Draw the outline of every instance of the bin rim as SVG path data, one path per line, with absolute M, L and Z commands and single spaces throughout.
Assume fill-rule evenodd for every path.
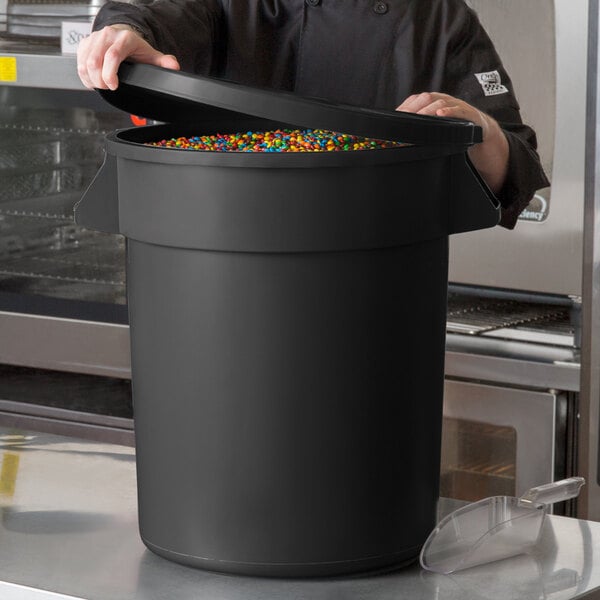
M 116 90 L 97 90 L 108 103 L 130 113 L 166 123 L 192 123 L 199 119 L 206 121 L 208 116 L 219 120 L 258 117 L 285 126 L 327 130 L 377 139 L 438 147 L 448 145 L 472 145 L 482 141 L 482 129 L 470 121 L 429 116 L 390 110 L 367 108 L 332 102 L 324 99 L 303 96 L 290 92 L 250 87 L 231 81 L 176 71 L 151 65 L 127 62 L 122 63 L 118 71 L 119 85 Z
M 391 148 L 355 151 L 302 153 L 284 152 L 265 153 L 251 152 L 220 152 L 170 148 L 150 145 L 127 137 L 153 140 L 162 139 L 161 133 L 167 134 L 173 130 L 173 124 L 122 129 L 112 132 L 105 137 L 105 148 L 107 153 L 125 159 L 163 164 L 231 167 L 236 168 L 266 168 L 270 169 L 287 168 L 351 168 L 389 165 L 408 162 L 441 158 L 457 154 L 465 154 L 467 149 L 465 145 L 435 147 L 429 146 L 407 146 Z M 158 137 L 152 137 L 155 131 Z

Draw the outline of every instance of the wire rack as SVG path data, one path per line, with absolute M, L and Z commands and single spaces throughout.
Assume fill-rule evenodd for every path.
M 544 332 L 558 336 L 573 337 L 575 329 L 574 325 L 571 321 L 571 309 L 567 306 L 530 302 L 457 294 L 450 294 L 448 300 L 447 323 L 447 331 L 472 335 L 485 335 L 502 330 L 528 330 L 532 332 Z
M 5 0 L 0 6 L 0 37 L 11 40 L 20 39 L 32 40 L 57 41 L 61 35 L 61 25 L 63 21 L 91 22 L 103 3 L 103 0 L 90 0 L 86 2 L 82 0 Z
M 32 109 L 10 106 L 0 107 L 0 289 L 7 291 L 125 304 L 125 254 L 123 237 L 93 232 L 79 227 L 73 221 L 73 208 L 95 175 L 103 159 L 104 136 L 109 131 L 123 126 L 123 114 L 101 113 L 85 109 Z

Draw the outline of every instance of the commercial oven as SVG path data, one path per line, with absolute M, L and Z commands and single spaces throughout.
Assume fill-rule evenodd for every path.
M 570 322 L 571 309 L 566 304 L 524 300 L 494 295 L 484 296 L 477 289 L 470 294 L 450 292 L 448 302 L 441 491 L 444 496 L 468 500 L 498 495 L 520 495 L 533 486 L 561 479 L 578 472 L 577 450 L 580 368 L 574 332 Z M 560 513 L 575 514 L 575 503 L 555 507 Z
M 85 90 L 77 78 L 74 56 L 61 56 L 55 47 L 0 40 L 0 239 L 0 334 L 12 342 L 0 348 L 0 363 L 21 365 L 118 377 L 129 377 L 129 350 L 124 270 L 125 264 L 124 242 L 120 237 L 94 233 L 73 225 L 72 208 L 94 176 L 103 158 L 104 135 L 113 129 L 131 125 L 129 115 L 111 109 L 97 95 Z
M 131 126 L 130 116 L 110 108 L 97 95 L 85 90 L 77 78 L 74 56 L 61 55 L 56 46 L 24 39 L 15 42 L 13 33 L 10 40 L 0 39 L 0 336 L 4 342 L 0 347 L 0 419 L 5 425 L 38 427 L 57 433 L 74 434 L 127 443 L 132 441 L 131 404 L 129 385 L 129 336 L 127 319 L 124 240 L 120 237 L 88 231 L 73 224 L 73 208 L 103 162 L 104 135 L 117 128 Z
M 493 425 L 499 411 L 503 413 L 502 424 L 519 437 L 517 423 L 540 394 L 550 400 L 538 408 L 539 417 L 534 433 L 555 441 L 552 452 L 537 467 L 538 482 L 554 471 L 554 478 L 568 474 L 582 474 L 588 481 L 577 505 L 577 515 L 600 520 L 599 452 L 600 412 L 600 258 L 599 241 L 600 187 L 597 176 L 599 151 L 598 118 L 599 110 L 598 1 L 542 0 L 468 0 L 492 38 L 512 79 L 524 120 L 537 131 L 540 156 L 552 186 L 537 191 L 512 232 L 499 227 L 484 233 L 472 233 L 450 242 L 450 291 L 469 300 L 463 310 L 449 313 L 446 364 L 447 377 L 471 384 L 489 386 L 473 405 L 473 388 L 451 385 L 447 394 L 447 415 L 450 419 L 457 409 L 469 421 L 464 439 L 471 438 L 476 412 L 493 397 L 495 416 L 482 418 L 480 432 Z M 530 451 L 529 436 L 522 433 L 516 448 L 526 456 Z M 524 304 L 513 319 L 502 320 L 513 304 Z M 496 304 L 491 322 L 485 320 L 489 303 Z M 542 416 L 554 401 L 554 421 Z M 513 484 L 517 493 L 523 490 L 517 470 Z M 515 389 L 523 402 L 513 403 Z
M 552 390 L 535 390 L 447 379 L 445 387 L 444 433 L 442 455 L 441 492 L 443 496 L 473 501 L 486 497 L 500 495 L 518 496 L 543 481 L 549 482 L 563 478 L 567 467 L 567 446 L 573 440 L 567 424 L 572 422 L 569 413 L 569 393 Z

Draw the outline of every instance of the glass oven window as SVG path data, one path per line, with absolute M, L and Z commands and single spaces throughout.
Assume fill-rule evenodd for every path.
M 517 430 L 511 427 L 447 417 L 443 420 L 441 483 L 440 496 L 467 501 L 475 501 L 487 497 L 499 495 L 516 496 Z
M 104 135 L 117 128 L 128 126 L 127 115 L 109 110 L 105 112 L 76 106 L 62 106 L 39 108 L 24 106 L 16 103 L 0 106 L 0 293 L 3 304 L 10 303 L 10 298 L 27 296 L 29 300 L 41 297 L 55 302 L 122 306 L 124 314 L 126 301 L 125 282 L 125 253 L 123 237 L 89 231 L 75 225 L 73 221 L 73 209 L 96 173 L 103 160 Z

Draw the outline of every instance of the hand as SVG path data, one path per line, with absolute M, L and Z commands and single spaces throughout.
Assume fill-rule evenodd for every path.
M 446 94 L 432 92 L 413 95 L 407 98 L 396 110 L 423 115 L 454 118 L 471 121 L 482 128 L 483 142 L 469 148 L 469 155 L 474 165 L 494 193 L 498 193 L 505 181 L 508 168 L 509 148 L 507 139 L 499 125 L 493 118 L 464 101 Z
M 107 26 L 85 38 L 80 42 L 77 54 L 78 74 L 85 87 L 92 88 L 116 90 L 118 83 L 117 71 L 120 64 L 126 59 L 171 69 L 179 70 L 180 66 L 176 58 L 171 55 L 166 55 L 155 49 L 146 42 L 139 33 L 129 26 L 124 24 L 116 24 Z

